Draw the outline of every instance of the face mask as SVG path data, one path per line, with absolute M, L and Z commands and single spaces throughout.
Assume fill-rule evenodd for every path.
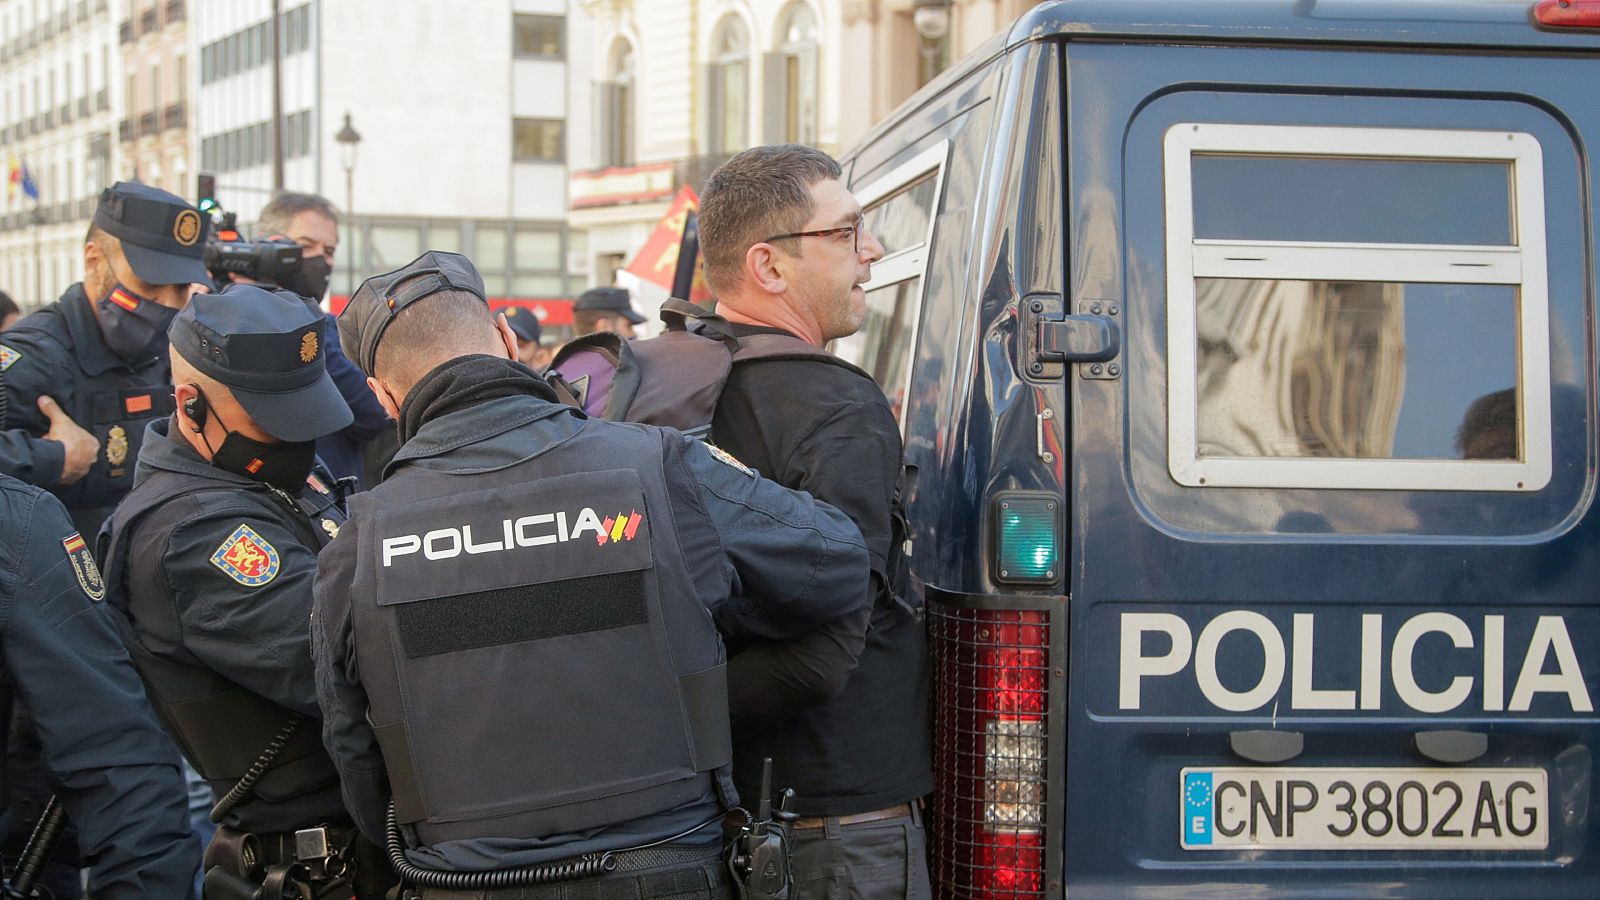
M 328 288 L 331 275 L 331 266 L 325 257 L 304 257 L 299 271 L 283 281 L 282 287 L 314 301 L 320 301 Z
M 275 487 L 293 496 L 298 495 L 313 467 L 315 458 L 315 441 L 266 443 L 228 429 L 223 442 L 212 451 L 212 464 L 217 467 Z M 202 427 L 201 436 L 210 449 L 210 443 L 203 430 L 205 415 L 215 415 L 221 427 L 228 428 L 220 415 L 210 411 L 209 404 L 201 402 L 197 408 L 186 407 L 186 411 Z
M 108 294 L 97 302 L 101 330 L 107 346 L 120 357 L 131 362 L 141 362 L 162 355 L 168 346 L 167 330 L 178 311 L 137 294 L 117 283 Z

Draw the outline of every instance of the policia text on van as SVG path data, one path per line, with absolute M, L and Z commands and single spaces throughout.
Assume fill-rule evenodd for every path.
M 1600 896 L 1595 700 L 1600 668 L 1600 514 L 1596 513 L 1595 167 L 1585 149 L 1600 139 L 1592 76 L 1600 65 L 1600 9 L 1585 0 L 1554 2 L 1116 2 L 1072 0 L 1040 6 L 906 103 L 842 161 L 885 257 L 874 263 L 866 327 L 835 350 L 875 375 L 898 413 L 917 487 L 909 502 L 911 574 L 929 609 L 938 783 L 931 814 L 932 874 L 941 897 L 1314 895 Z

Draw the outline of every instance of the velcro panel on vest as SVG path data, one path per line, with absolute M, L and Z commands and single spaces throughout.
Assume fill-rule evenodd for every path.
M 383 510 L 377 517 L 374 532 L 377 555 L 377 602 L 382 607 L 446 597 L 453 598 L 520 587 L 652 568 L 651 520 L 637 473 L 620 469 L 547 478 L 523 484 L 438 498 Z
M 640 372 L 640 384 L 630 404 L 624 409 L 607 408 L 607 418 L 675 428 L 689 434 L 703 434 L 710 423 L 732 365 L 733 358 L 727 343 L 691 332 L 669 331 L 655 338 L 630 343 L 629 349 Z
M 644 574 L 640 572 L 624 572 L 537 585 L 526 585 L 400 605 L 396 615 L 405 656 L 412 658 L 642 624 L 647 621 Z
M 95 393 L 91 399 L 91 412 L 94 422 L 101 424 L 113 422 L 152 418 L 169 415 L 175 410 L 171 385 L 149 385 Z
M 679 680 L 688 718 L 694 769 L 698 771 L 709 771 L 731 763 L 731 736 L 726 663 L 713 668 L 683 676 Z

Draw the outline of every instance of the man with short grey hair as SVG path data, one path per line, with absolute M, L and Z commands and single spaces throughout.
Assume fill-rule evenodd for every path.
M 302 247 L 302 270 L 292 283 L 280 285 L 319 303 L 328 291 L 339 241 L 337 211 L 328 199 L 313 193 L 285 192 L 276 195 L 260 212 L 256 230 L 258 237 L 280 236 L 294 241 Z M 390 420 L 365 386 L 365 378 L 343 353 L 334 318 L 329 315 L 327 331 L 327 369 L 354 417 L 350 426 L 317 440 L 317 453 L 334 476 L 360 478 L 363 468 L 363 449 L 366 443 L 379 436 L 388 426 Z

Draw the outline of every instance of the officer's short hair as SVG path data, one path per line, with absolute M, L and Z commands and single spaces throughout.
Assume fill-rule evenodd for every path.
M 614 311 L 595 309 L 585 309 L 583 310 L 574 310 L 572 314 L 574 335 L 580 336 L 596 332 L 601 319 L 620 318 L 620 314 Z
M 3 320 L 7 316 L 15 314 L 20 315 L 21 311 L 19 307 L 11 297 L 1 289 L 0 291 L 0 320 Z
M 330 201 L 316 193 L 284 192 L 272 198 L 263 208 L 258 216 L 257 233 L 262 236 L 284 233 L 293 219 L 303 212 L 313 212 L 327 218 L 336 224 L 340 221 L 336 209 Z
M 699 215 L 700 241 L 707 281 L 714 293 L 736 285 L 747 249 L 773 235 L 800 230 L 815 211 L 809 188 L 820 181 L 842 178 L 842 170 L 832 157 L 812 147 L 795 144 L 754 147 L 736 155 L 712 172 L 701 196 Z
M 373 374 L 407 390 L 441 362 L 476 351 L 495 334 L 494 317 L 483 299 L 466 291 L 442 290 L 406 305 L 396 313 L 376 349 Z M 392 293 L 399 294 L 413 279 L 408 279 L 392 287 Z

